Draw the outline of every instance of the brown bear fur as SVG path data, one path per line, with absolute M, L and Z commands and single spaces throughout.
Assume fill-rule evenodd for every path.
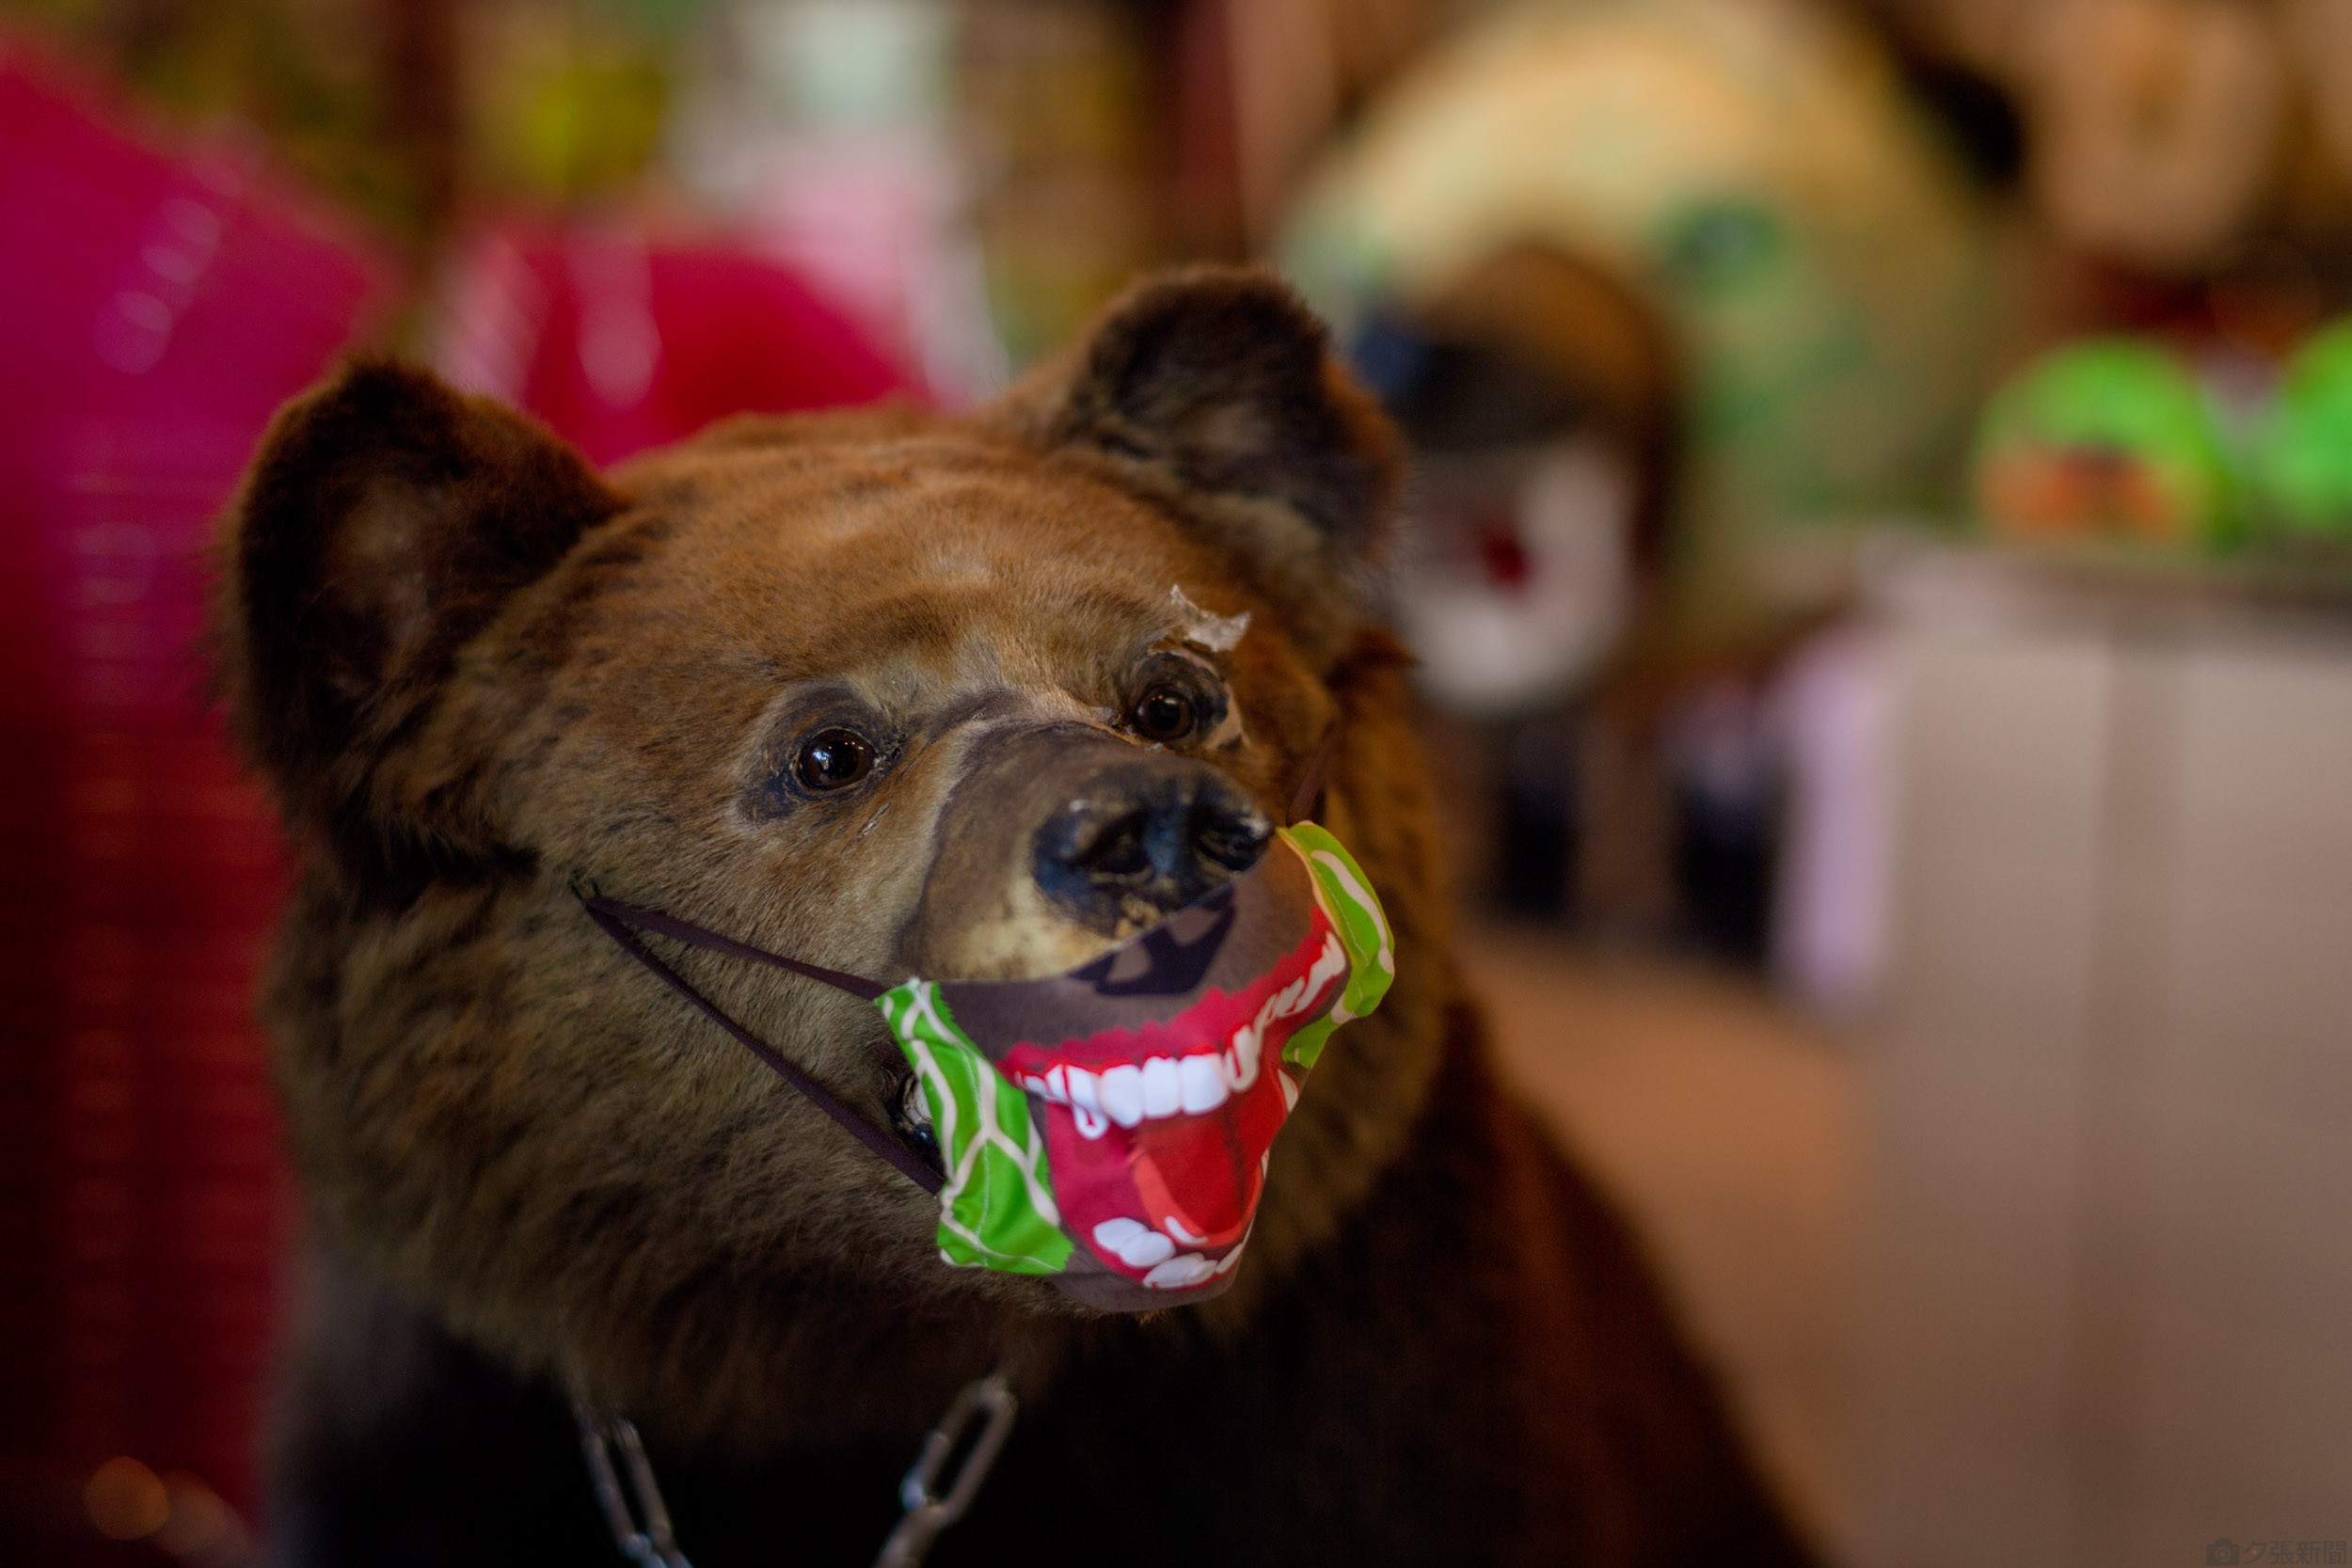
M 289 1561 L 608 1560 L 560 1390 L 566 1382 L 641 1424 L 695 1562 L 866 1561 L 894 1518 L 897 1476 L 957 1387 L 1001 1365 L 1025 1402 L 997 1474 L 934 1560 L 1552 1561 L 1803 1561 L 1615 1219 L 1499 1092 L 1452 959 L 1427 765 L 1412 736 L 1402 651 L 1369 611 L 1399 480 L 1395 440 L 1287 290 L 1256 274 L 1208 271 L 1158 279 L 1129 293 L 1073 352 L 971 418 L 893 409 L 732 423 L 601 477 L 528 420 L 391 365 L 357 366 L 279 416 L 225 531 L 215 617 L 223 687 L 247 754 L 275 790 L 304 868 L 262 1003 L 315 1236 L 311 1286 L 287 1382 L 272 1522 Z M 1136 657 L 1172 637 L 1170 593 L 1250 629 L 1218 662 L 1243 725 L 1209 758 L 1276 817 L 1336 721 L 1323 819 L 1359 858 L 1393 919 L 1399 976 L 1382 1009 L 1339 1033 L 1278 1145 L 1248 1259 L 1217 1300 L 1142 1318 L 1090 1315 L 1037 1280 L 942 1265 L 931 1201 L 629 962 L 581 912 L 586 889 L 660 908 L 755 944 L 856 974 L 1048 973 L 1067 965 L 1071 932 L 938 900 L 936 817 L 984 722 L 1118 731 Z M 672 953 L 690 979 L 878 1125 L 890 1125 L 905 1066 L 872 1008 L 800 980 L 698 952 Z M 844 801 L 797 797 L 786 777 L 796 738 L 847 712 L 882 737 L 875 778 Z

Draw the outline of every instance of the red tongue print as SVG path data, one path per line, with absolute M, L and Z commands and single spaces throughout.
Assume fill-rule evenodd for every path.
M 1216 1248 L 1230 1246 L 1243 1240 L 1263 1180 L 1259 1164 L 1282 1120 L 1278 1099 L 1270 1119 L 1262 1112 L 1272 1097 L 1253 1087 L 1234 1116 L 1216 1115 L 1140 1124 L 1130 1169 L 1142 1217 L 1151 1226 L 1184 1246 Z M 1252 1139 L 1253 1123 L 1267 1123 L 1261 1136 Z
M 1297 1082 L 1281 1065 L 1283 1042 L 1335 1002 L 1346 977 L 1343 952 L 1327 916 L 1315 907 L 1303 938 L 1268 969 L 1235 993 L 1212 989 L 1174 1016 L 1047 1047 L 1025 1040 L 1007 1050 L 998 1066 L 1041 1109 L 1063 1228 L 1114 1272 L 1154 1290 L 1182 1291 L 1210 1283 L 1237 1265 L 1262 1186 L 1268 1151 L 1296 1099 Z

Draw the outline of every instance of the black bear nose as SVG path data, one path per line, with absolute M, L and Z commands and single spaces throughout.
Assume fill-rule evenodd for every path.
M 1091 776 L 1036 833 L 1033 873 L 1040 888 L 1066 910 L 1100 921 L 1174 912 L 1258 863 L 1273 832 L 1272 825 L 1247 794 L 1221 773 L 1202 764 L 1154 759 L 1113 766 Z

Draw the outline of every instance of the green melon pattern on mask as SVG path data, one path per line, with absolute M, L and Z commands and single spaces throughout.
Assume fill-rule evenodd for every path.
M 1343 1022 L 1368 1015 L 1383 998 L 1394 980 L 1393 937 L 1384 912 L 1361 869 L 1331 833 L 1315 824 L 1303 822 L 1281 831 L 1305 859 L 1326 915 L 1333 922 L 1349 960 L 1349 974 L 1341 998 L 1326 1015 L 1300 1028 L 1284 1045 L 1283 1059 L 1303 1071 L 1313 1069 L 1330 1034 Z
M 914 978 L 876 1000 L 921 1084 L 946 1167 L 937 1238 L 944 1260 L 954 1266 L 979 1266 L 1024 1275 L 1056 1275 L 1065 1268 L 1074 1245 L 1062 1230 L 1049 1178 L 1044 1135 L 1031 1115 L 1026 1095 L 1004 1079 L 957 1025 L 932 982 Z
M 1060 1274 L 1075 1249 L 1060 1226 L 1042 1131 L 1031 1114 L 1027 1096 L 1004 1078 L 958 1025 L 934 983 L 916 977 L 875 1000 L 922 1085 L 946 1168 L 937 1240 L 945 1262 L 1025 1275 Z M 1342 997 L 1325 1016 L 1300 1028 L 1285 1044 L 1283 1059 L 1303 1072 L 1313 1066 L 1334 1028 L 1376 1007 L 1394 979 L 1393 936 L 1367 877 L 1333 836 L 1317 825 L 1303 823 L 1278 832 L 1305 862 L 1320 902 L 1350 961 Z

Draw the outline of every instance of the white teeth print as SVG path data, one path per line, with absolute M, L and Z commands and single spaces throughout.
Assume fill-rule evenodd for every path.
M 1262 1073 L 1267 1031 L 1275 1022 L 1309 1011 L 1345 970 L 1344 951 L 1335 936 L 1327 936 L 1325 946 L 1308 973 L 1265 998 L 1253 1020 L 1237 1027 L 1222 1051 L 1178 1057 L 1156 1057 L 1107 1067 L 1099 1072 L 1059 1062 L 1043 1074 L 1021 1074 L 1020 1086 L 1052 1103 L 1070 1106 L 1078 1131 L 1089 1139 L 1100 1138 L 1111 1123 L 1131 1129 L 1142 1121 L 1207 1114 L 1253 1087 Z M 1287 1114 L 1296 1103 L 1300 1085 L 1289 1073 L 1278 1071 Z M 1347 1015 L 1335 1007 L 1331 1017 L 1342 1022 Z
M 1244 1092 L 1254 1085 L 1259 1075 L 1265 1031 L 1269 1023 L 1281 1015 L 1282 1006 L 1292 991 L 1287 988 L 1284 992 L 1270 995 L 1262 1006 L 1253 1023 L 1244 1025 L 1236 1030 L 1222 1058 L 1225 1079 L 1234 1093 Z
M 1223 1078 L 1230 1090 L 1236 1094 L 1246 1092 L 1257 1081 L 1262 1048 L 1259 1032 L 1255 1024 L 1245 1024 L 1235 1031 L 1229 1045 L 1219 1057 Z
M 1148 1059 L 1140 1065 L 1121 1064 L 1097 1072 L 1059 1063 L 1044 1075 L 1023 1073 L 1016 1078 L 1021 1087 L 1051 1103 L 1070 1106 L 1089 1138 L 1105 1118 L 1128 1128 L 1142 1120 L 1201 1115 L 1216 1110 L 1232 1095 L 1245 1092 L 1256 1083 L 1263 1062 L 1263 1035 L 1255 1024 L 1244 1024 L 1222 1053 Z
M 1091 1234 L 1096 1248 L 1117 1257 L 1126 1267 L 1146 1270 L 1141 1283 L 1152 1289 L 1180 1290 L 1200 1285 L 1230 1273 L 1238 1264 L 1249 1236 L 1246 1233 L 1222 1259 L 1213 1262 L 1199 1251 L 1175 1252 L 1176 1243 L 1159 1229 L 1131 1217 L 1120 1216 L 1100 1222 Z M 1187 1245 L 1198 1246 L 1201 1243 L 1170 1217 L 1168 1227 Z
M 1077 1131 L 1089 1141 L 1099 1139 L 1107 1130 L 1108 1122 L 1101 1113 L 1098 1098 L 1098 1082 L 1094 1074 L 1081 1068 L 1057 1066 L 1048 1076 L 1045 1089 L 1050 1099 L 1053 1095 L 1056 1079 L 1062 1079 Z
M 1103 1222 L 1095 1227 L 1093 1238 L 1097 1245 L 1118 1256 L 1123 1263 L 1132 1268 L 1152 1269 L 1169 1258 L 1175 1245 L 1167 1235 L 1132 1218 L 1117 1217 Z
M 1146 1230 L 1119 1251 L 1119 1256 L 1128 1266 L 1148 1269 L 1157 1265 L 1172 1254 L 1174 1243 L 1164 1234 L 1155 1230 Z
M 1336 935 L 1327 935 L 1325 947 L 1306 977 L 1305 997 L 1310 1000 L 1321 993 L 1327 982 L 1345 967 L 1345 957 Z
M 1102 1110 L 1122 1128 L 1134 1128 L 1144 1117 L 1144 1101 L 1142 1070 L 1132 1064 L 1122 1064 L 1104 1070 L 1099 1080 Z
M 1156 1119 L 1174 1116 L 1179 1109 L 1182 1097 L 1179 1070 L 1174 1060 L 1167 1057 L 1152 1057 L 1146 1061 L 1141 1070 L 1141 1095 L 1142 1116 Z
M 1151 1269 L 1144 1276 L 1142 1283 L 1149 1288 L 1170 1290 L 1184 1289 L 1201 1283 L 1215 1275 L 1216 1267 L 1200 1253 L 1187 1253 L 1168 1258 Z
M 1203 1054 L 1183 1057 L 1177 1064 L 1181 1079 L 1181 1110 L 1186 1115 L 1197 1115 L 1215 1109 L 1228 1099 L 1228 1091 L 1216 1056 Z
M 1164 1222 L 1168 1231 L 1174 1236 L 1176 1240 L 1188 1245 L 1197 1246 L 1202 1244 L 1204 1239 L 1192 1234 L 1172 1215 L 1168 1215 Z
M 1268 1015 L 1273 1018 L 1288 1017 L 1301 1008 L 1308 989 L 1306 979 L 1302 977 L 1292 982 L 1274 997 L 1269 1005 Z

